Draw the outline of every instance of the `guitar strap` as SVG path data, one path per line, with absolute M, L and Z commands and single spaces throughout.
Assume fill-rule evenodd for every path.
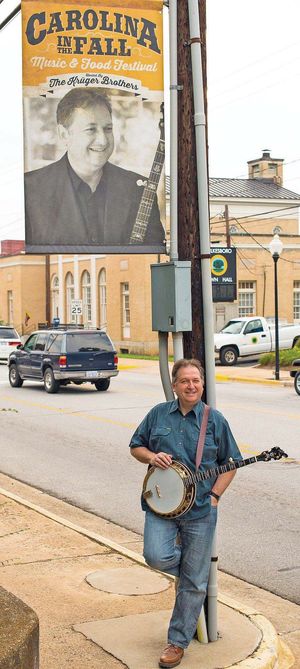
M 205 438 L 207 429 L 208 420 L 210 408 L 209 406 L 205 404 L 204 406 L 204 410 L 200 431 L 197 447 L 196 458 L 196 469 L 197 471 L 201 463 L 204 445 Z

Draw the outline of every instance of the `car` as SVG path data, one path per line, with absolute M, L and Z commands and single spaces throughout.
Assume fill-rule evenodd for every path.
M 43 382 L 46 393 L 57 393 L 61 387 L 71 383 L 78 385 L 87 382 L 93 384 L 97 391 L 107 391 L 110 385 L 110 379 L 118 375 L 118 360 L 117 353 L 111 340 L 105 331 L 97 329 L 82 329 L 74 327 L 57 327 L 33 331 L 24 344 L 17 347 L 11 354 L 8 361 L 9 369 L 9 379 L 11 386 L 15 388 L 23 385 L 24 380 L 33 380 Z
M 297 394 L 300 395 L 300 358 L 298 359 L 293 360 L 292 365 L 296 369 L 292 369 L 290 372 L 290 376 L 294 378 L 294 387 Z
M 7 325 L 0 325 L 0 360 L 8 361 L 9 356 L 10 352 L 14 349 L 21 344 L 21 340 L 20 336 L 13 326 Z

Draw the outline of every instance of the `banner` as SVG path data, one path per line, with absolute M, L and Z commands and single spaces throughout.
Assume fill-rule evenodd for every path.
M 162 0 L 139 1 L 135 0 L 105 2 L 94 0 L 92 6 L 81 0 L 73 2 L 22 0 L 25 218 L 26 253 L 162 253 L 165 249 L 164 125 L 163 114 L 163 59 Z

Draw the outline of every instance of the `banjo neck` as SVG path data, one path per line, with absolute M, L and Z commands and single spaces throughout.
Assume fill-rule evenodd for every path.
M 160 124 L 160 137 L 154 159 L 149 176 L 145 185 L 134 225 L 130 237 L 130 243 L 143 243 L 146 233 L 153 205 L 161 175 L 164 163 L 165 155 L 164 122 L 162 117 Z M 162 114 L 163 112 L 163 104 L 162 107 Z
M 258 457 L 254 456 L 253 457 L 237 461 L 228 462 L 227 464 L 219 466 L 215 468 L 209 469 L 205 471 L 199 471 L 193 474 L 190 481 L 187 477 L 188 483 L 197 482 L 203 481 L 225 473 L 229 471 L 232 471 L 240 468 L 254 463 L 258 461 Z

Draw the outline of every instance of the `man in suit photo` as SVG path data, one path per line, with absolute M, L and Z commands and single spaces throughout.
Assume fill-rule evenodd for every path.
M 25 210 L 26 248 L 30 251 L 46 251 L 49 246 L 53 252 L 94 251 L 98 249 L 114 252 L 123 252 L 132 248 L 146 247 L 154 252 L 163 248 L 165 234 L 161 222 L 156 193 L 147 199 L 143 192 L 148 179 L 139 174 L 122 168 L 108 161 L 114 151 L 114 139 L 111 103 L 100 89 L 78 87 L 69 91 L 58 103 L 56 115 L 59 136 L 67 151 L 60 159 L 44 167 L 25 173 Z M 143 217 L 142 234 L 135 235 L 133 229 L 141 231 L 138 225 L 134 227 L 138 213 Z

